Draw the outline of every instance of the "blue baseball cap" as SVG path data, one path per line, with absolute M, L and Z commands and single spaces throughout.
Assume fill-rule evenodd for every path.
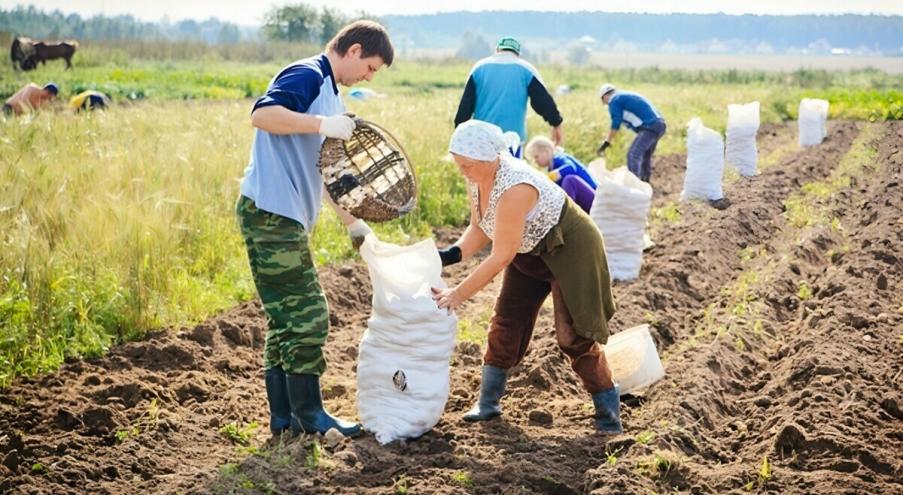
M 55 83 L 51 82 L 50 82 L 45 85 L 43 89 L 48 91 L 54 94 L 54 95 L 58 95 L 59 91 L 58 87 Z
M 497 50 L 506 50 L 511 51 L 519 55 L 521 51 L 521 45 L 519 41 L 512 37 L 502 37 L 497 44 Z

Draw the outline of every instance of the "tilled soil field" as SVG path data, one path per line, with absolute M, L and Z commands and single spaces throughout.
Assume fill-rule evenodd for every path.
M 650 226 L 656 245 L 646 252 L 639 280 L 614 285 L 618 311 L 611 324 L 614 331 L 650 323 L 667 375 L 640 395 L 622 397 L 625 434 L 610 439 L 593 433 L 591 401 L 555 344 L 550 307 L 543 308 L 529 354 L 520 366 L 512 370 L 502 418 L 474 426 L 459 419 L 477 398 L 482 350 L 478 335 L 491 315 L 497 284 L 486 289 L 458 312 L 463 325 L 472 330 L 458 344 L 452 360 L 451 394 L 441 423 L 420 439 L 380 446 L 372 436 L 332 443 L 316 436 L 270 439 L 261 367 L 265 322 L 257 302 L 242 305 L 197 327 L 156 333 L 144 341 L 119 346 L 102 359 L 69 363 L 54 375 L 19 380 L 0 397 L 0 493 L 22 494 L 249 493 L 718 493 L 903 493 L 903 285 L 903 123 L 832 122 L 823 145 L 799 150 L 793 124 L 760 129 L 761 175 L 725 181 L 728 206 L 720 210 L 700 202 L 676 204 L 683 180 L 684 155 L 666 156 L 656 162 L 654 208 L 678 213 L 653 217 Z M 366 266 L 355 264 L 325 268 L 320 275 L 333 311 L 324 394 L 328 407 L 340 416 L 355 417 L 356 350 L 370 311 L 370 289 Z M 460 280 L 478 261 L 474 260 L 447 271 L 449 282 Z M 453 241 L 456 232 L 438 232 L 439 244 Z

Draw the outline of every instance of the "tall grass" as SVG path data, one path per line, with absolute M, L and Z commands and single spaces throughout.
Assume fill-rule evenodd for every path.
M 219 60 L 127 62 L 122 65 L 98 62 L 63 72 L 61 63 L 52 63 L 31 73 L 13 72 L 8 65 L 0 67 L 0 93 L 8 94 L 27 81 L 57 80 L 62 86 L 63 99 L 88 86 L 112 92 L 116 104 L 107 112 L 77 115 L 60 109 L 0 122 L 0 388 L 18 375 L 54 370 L 67 357 L 99 355 L 116 342 L 140 337 L 149 329 L 190 323 L 254 295 L 245 253 L 232 210 L 252 139 L 248 115 L 252 97 L 260 94 L 282 63 L 251 64 Z M 565 119 L 565 147 L 587 162 L 609 126 L 608 117 L 594 90 L 603 79 L 648 95 L 668 120 L 669 132 L 660 144 L 659 153 L 680 152 L 685 139 L 684 123 L 698 115 L 711 127 L 724 130 L 727 103 L 760 100 L 764 122 L 778 122 L 794 115 L 799 96 L 830 96 L 833 118 L 891 118 L 902 100 L 896 90 L 802 87 L 751 82 L 699 81 L 700 76 L 661 71 L 661 80 L 641 81 L 631 72 L 549 67 L 541 69 L 548 85 L 570 84 L 573 93 L 556 97 Z M 401 243 L 429 236 L 434 227 L 464 224 L 468 214 L 464 183 L 445 153 L 458 100 L 469 69 L 469 63 L 417 64 L 402 61 L 377 76 L 372 87 L 388 96 L 366 101 L 346 100 L 350 110 L 391 130 L 405 147 L 416 167 L 419 189 L 418 209 L 402 219 L 375 227 L 382 237 Z M 354 256 L 342 226 L 331 212 L 325 210 L 311 240 L 316 263 L 329 264 Z M 623 136 L 608 153 L 608 166 L 623 165 L 628 136 Z M 549 132 L 546 123 L 529 111 L 529 134 Z M 147 101 L 121 104 L 130 95 Z M 665 83 L 671 77 L 695 82 Z
M 82 115 L 59 111 L 0 121 L 0 272 L 0 387 L 17 375 L 54 370 L 66 357 L 97 356 L 115 343 L 139 337 L 148 329 L 193 322 L 254 295 L 243 244 L 232 211 L 250 147 L 249 100 L 232 102 L 169 102 L 145 104 Z M 391 105 L 365 112 L 367 117 L 395 129 L 417 165 L 420 190 L 419 209 L 404 219 L 376 227 L 382 237 L 401 243 L 431 235 L 431 225 L 461 224 L 468 214 L 462 182 L 453 164 L 443 158 L 443 145 L 451 129 L 443 114 L 430 110 L 435 101 L 400 95 Z M 332 212 L 325 211 L 311 241 L 317 263 L 326 264 L 354 256 L 343 227 Z
M 76 66 L 73 70 L 65 70 L 62 61 L 50 61 L 47 65 L 30 72 L 13 71 L 8 64 L 0 64 L 0 97 L 6 97 L 31 80 L 42 85 L 48 81 L 56 82 L 60 87 L 60 99 L 64 100 L 87 89 L 99 90 L 109 95 L 116 103 L 131 102 L 138 100 L 233 100 L 258 96 L 264 92 L 270 78 L 281 68 L 276 64 L 264 64 L 250 65 L 225 62 L 213 62 L 197 61 L 193 62 L 149 61 L 138 64 L 107 65 L 91 67 Z
M 99 355 L 113 342 L 136 337 L 149 328 L 190 322 L 251 295 L 239 238 L 230 234 L 235 229 L 230 210 L 248 141 L 247 122 L 234 118 L 242 105 L 168 105 L 114 110 L 93 115 L 48 113 L 0 122 L 0 234 L 2 240 L 0 294 L 0 385 L 17 374 L 52 370 L 67 356 Z
M 80 66 L 100 66 L 114 63 L 119 66 L 152 61 L 170 62 L 174 61 L 205 62 L 238 62 L 248 64 L 273 63 L 279 64 L 289 60 L 305 57 L 322 49 L 321 47 L 305 43 L 293 43 L 281 41 L 254 42 L 248 41 L 231 44 L 210 44 L 200 41 L 138 40 L 88 40 L 81 43 L 75 59 Z

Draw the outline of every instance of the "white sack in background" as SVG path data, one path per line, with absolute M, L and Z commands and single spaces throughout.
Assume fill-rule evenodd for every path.
M 726 149 L 726 162 L 736 168 L 741 176 L 754 176 L 757 172 L 757 153 L 756 138 L 758 129 L 760 125 L 760 103 L 756 101 L 746 104 L 728 104 L 728 119 L 725 143 Z
M 608 172 L 606 161 L 602 156 L 591 161 L 586 167 L 589 174 L 597 184 L 601 181 L 601 178 Z
M 649 184 L 640 180 L 625 167 L 621 167 L 612 171 L 597 168 L 594 173 L 599 176 L 594 199 L 590 212 L 590 216 L 602 232 L 605 244 L 605 250 L 611 276 L 616 280 L 630 280 L 637 277 L 641 268 L 643 251 L 647 244 L 647 240 L 644 235 L 651 204 L 652 188 Z
M 828 100 L 803 98 L 800 103 L 798 120 L 799 132 L 799 146 L 814 146 L 820 144 L 823 140 L 827 133 L 826 126 L 829 104 Z
M 438 308 L 431 294 L 430 287 L 446 288 L 441 276 L 441 262 L 433 240 L 429 239 L 410 246 L 400 246 L 380 241 L 371 233 L 360 248 L 361 257 L 367 262 L 373 288 L 372 313 L 360 344 L 357 371 L 358 394 L 357 399 L 359 416 L 364 429 L 373 433 L 382 445 L 397 439 L 420 436 L 430 430 L 442 415 L 449 394 L 449 361 L 456 342 L 457 317 Z
M 700 118 L 696 117 L 688 122 L 687 145 L 687 166 L 684 186 L 680 196 L 681 201 L 692 199 L 717 200 L 723 198 L 722 181 L 724 162 L 724 144 L 721 135 L 712 129 L 706 128 Z

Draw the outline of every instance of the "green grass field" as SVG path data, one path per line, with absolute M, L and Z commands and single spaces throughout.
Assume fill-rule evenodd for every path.
M 0 119 L 0 338 L 0 388 L 18 375 L 54 371 L 65 358 L 100 355 L 113 344 L 140 337 L 149 329 L 190 324 L 255 295 L 243 247 L 232 210 L 253 137 L 248 115 L 253 101 L 283 64 L 235 62 L 218 58 L 173 61 L 133 60 L 121 55 L 106 58 L 88 49 L 68 72 L 59 61 L 30 73 L 13 72 L 7 64 L 0 71 L 0 95 L 8 95 L 27 81 L 60 83 L 62 100 L 83 89 L 96 88 L 113 95 L 115 106 L 104 113 L 74 115 L 60 102 L 53 110 L 15 119 Z M 773 73 L 718 71 L 613 70 L 540 67 L 549 87 L 568 83 L 575 91 L 557 99 L 565 119 L 565 147 L 587 162 L 607 129 L 609 119 L 594 90 L 604 80 L 647 94 L 665 115 L 670 128 L 657 153 L 673 154 L 684 150 L 685 122 L 699 115 L 709 127 L 724 131 L 727 104 L 760 100 L 763 123 L 794 118 L 799 97 L 812 96 L 831 99 L 831 118 L 880 119 L 903 118 L 903 79 L 874 71 L 851 73 Z M 363 102 L 347 99 L 348 109 L 391 130 L 404 145 L 416 167 L 420 190 L 418 210 L 404 218 L 375 228 L 381 236 L 400 243 L 427 237 L 436 226 L 462 225 L 468 218 L 464 183 L 445 154 L 454 114 L 470 65 L 464 62 L 420 63 L 402 61 L 378 76 L 371 86 L 388 97 Z M 312 238 L 317 263 L 324 265 L 355 256 L 335 215 L 325 210 Z M 622 135 L 608 155 L 610 167 L 622 165 L 629 138 Z M 527 122 L 531 134 L 547 132 L 547 126 L 532 112 Z

